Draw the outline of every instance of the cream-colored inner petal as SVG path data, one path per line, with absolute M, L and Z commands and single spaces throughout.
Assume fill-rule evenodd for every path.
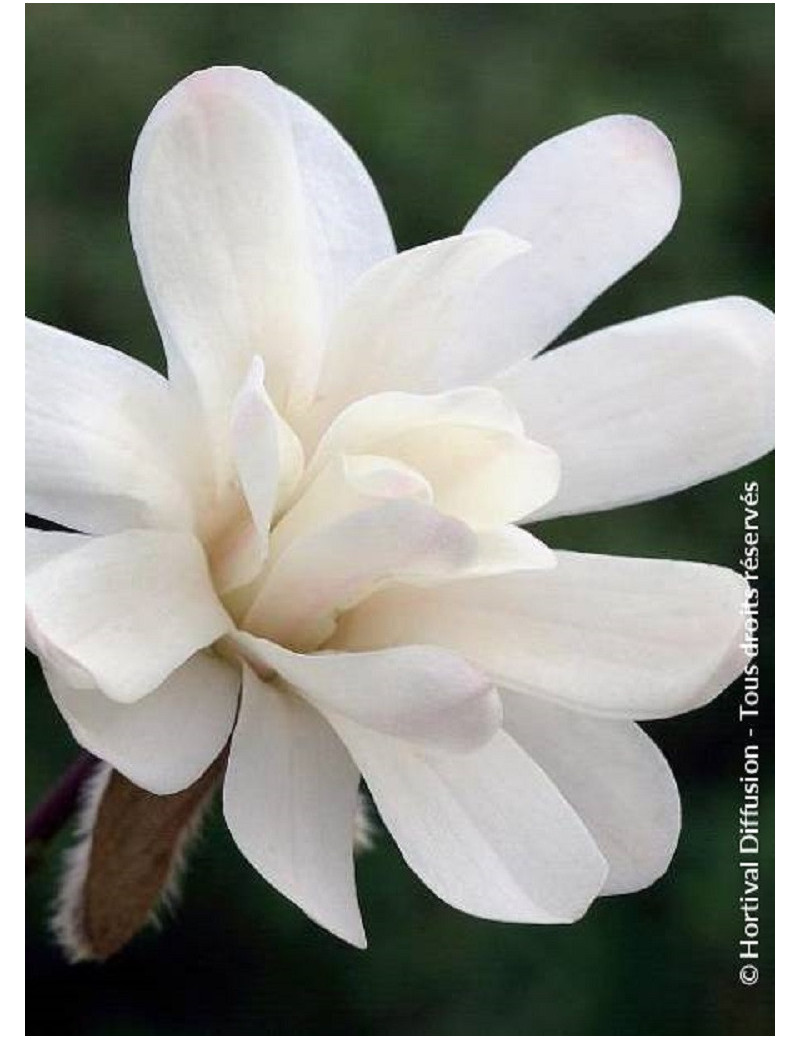
M 233 405 L 229 475 L 210 501 L 199 528 L 215 584 L 238 629 L 305 653 L 324 648 L 335 636 L 339 617 L 379 590 L 394 585 L 432 586 L 455 578 L 551 568 L 555 559 L 547 548 L 512 522 L 553 497 L 559 480 L 558 458 L 549 448 L 526 439 L 518 415 L 497 390 L 480 387 L 429 395 L 381 393 L 348 406 L 333 422 L 307 463 L 292 429 L 274 407 L 265 389 L 263 364 L 256 358 Z

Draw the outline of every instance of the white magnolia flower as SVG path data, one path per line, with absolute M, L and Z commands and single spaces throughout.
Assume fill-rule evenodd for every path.
M 130 195 L 132 240 L 168 359 L 169 381 L 124 354 L 33 321 L 28 326 L 28 511 L 78 533 L 29 532 L 28 630 L 57 704 L 78 742 L 151 793 L 172 793 L 194 783 L 230 740 L 223 812 L 238 847 L 268 881 L 321 925 L 357 946 L 365 942 L 354 882 L 353 831 L 361 776 L 409 866 L 443 900 L 478 917 L 521 922 L 573 922 L 598 895 L 638 890 L 663 874 L 681 827 L 678 794 L 668 765 L 635 721 L 687 712 L 716 696 L 741 671 L 743 580 L 732 571 L 702 564 L 553 552 L 517 524 L 663 496 L 747 463 L 771 449 L 772 314 L 754 301 L 732 297 L 689 304 L 595 333 L 532 360 L 598 295 L 652 250 L 674 224 L 680 183 L 670 143 L 650 123 L 628 115 L 599 119 L 532 149 L 482 203 L 461 234 L 398 254 L 374 185 L 350 148 L 316 110 L 260 73 L 224 67 L 191 75 L 156 105 L 135 148 Z

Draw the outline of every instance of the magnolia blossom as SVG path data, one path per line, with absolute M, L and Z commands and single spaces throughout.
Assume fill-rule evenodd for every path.
M 167 352 L 168 380 L 124 354 L 37 322 L 28 323 L 28 511 L 69 531 L 29 531 L 28 631 L 56 703 L 77 741 L 150 793 L 186 789 L 229 747 L 222 805 L 232 837 L 256 870 L 315 921 L 357 947 L 366 944 L 354 881 L 353 838 L 361 778 L 406 861 L 432 891 L 456 908 L 492 920 L 544 923 L 575 921 L 597 896 L 639 890 L 665 872 L 681 828 L 679 798 L 669 766 L 635 720 L 670 716 L 708 703 L 741 672 L 744 580 L 731 570 L 702 564 L 553 551 L 521 526 L 543 518 L 606 509 L 671 493 L 749 462 L 771 448 L 772 314 L 750 299 L 723 298 L 684 305 L 594 333 L 537 357 L 593 300 L 651 251 L 670 230 L 679 208 L 679 178 L 670 142 L 648 121 L 625 115 L 598 119 L 532 149 L 484 200 L 461 233 L 398 254 L 375 187 L 351 148 L 316 110 L 258 72 L 218 67 L 188 77 L 158 102 L 135 147 L 130 190 L 130 226 L 141 274 Z

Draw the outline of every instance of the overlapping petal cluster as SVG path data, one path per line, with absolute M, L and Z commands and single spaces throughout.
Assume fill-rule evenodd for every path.
M 541 518 L 608 508 L 667 494 L 751 461 L 771 449 L 772 314 L 751 300 L 732 298 L 689 304 L 596 333 L 536 357 L 592 300 L 656 246 L 677 217 L 680 184 L 670 143 L 650 123 L 628 115 L 600 119 L 536 147 L 499 183 L 459 235 L 397 254 L 378 193 L 352 150 L 318 112 L 259 73 L 224 67 L 192 75 L 157 104 L 142 133 L 133 160 L 129 211 L 134 248 L 168 359 L 168 380 L 123 354 L 33 321 L 28 324 L 28 511 L 71 532 L 29 531 L 28 632 L 57 704 L 77 740 L 150 792 L 170 793 L 192 784 L 228 744 L 224 813 L 238 847 L 269 881 L 324 927 L 358 946 L 365 942 L 354 882 L 353 835 L 361 777 L 406 860 L 431 889 L 455 907 L 486 918 L 532 922 L 571 922 L 599 895 L 643 888 L 666 869 L 680 830 L 679 800 L 669 767 L 636 722 L 699 707 L 740 672 L 743 580 L 730 570 L 699 564 L 554 552 L 521 526 Z

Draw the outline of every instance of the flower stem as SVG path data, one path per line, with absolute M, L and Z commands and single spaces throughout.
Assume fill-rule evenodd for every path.
M 99 760 L 89 752 L 82 751 L 61 777 L 35 807 L 26 819 L 26 875 L 30 875 L 36 869 L 49 842 L 68 820 L 76 808 L 82 786 L 92 773 Z

